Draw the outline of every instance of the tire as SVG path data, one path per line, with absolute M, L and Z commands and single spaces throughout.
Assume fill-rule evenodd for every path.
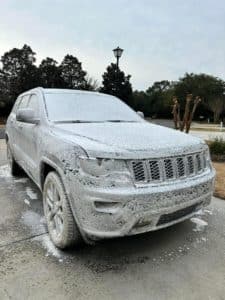
M 67 248 L 73 245 L 79 245 L 82 240 L 78 227 L 74 219 L 67 196 L 61 179 L 56 172 L 49 172 L 45 180 L 43 191 L 43 202 L 44 212 L 45 216 L 50 237 L 55 246 L 61 249 Z
M 7 144 L 7 157 L 8 163 L 10 167 L 10 169 L 11 175 L 16 176 L 20 175 L 21 173 L 21 169 L 19 165 L 17 163 L 14 158 L 10 147 L 8 141 Z

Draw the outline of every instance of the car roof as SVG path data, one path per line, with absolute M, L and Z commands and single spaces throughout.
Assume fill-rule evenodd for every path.
M 102 93 L 90 91 L 79 90 L 71 89 L 65 89 L 47 88 L 38 87 L 33 89 L 32 89 L 25 92 L 19 95 L 21 96 L 26 95 L 28 93 L 37 92 L 37 91 L 42 93 L 43 94 L 91 94 L 101 96 L 108 96 L 112 97 L 113 96 Z

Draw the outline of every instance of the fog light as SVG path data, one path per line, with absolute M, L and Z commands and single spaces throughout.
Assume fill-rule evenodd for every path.
M 108 202 L 98 201 L 94 201 L 94 205 L 97 211 L 106 213 L 110 213 L 113 214 L 117 212 L 120 206 L 120 203 L 118 202 Z
M 141 217 L 138 222 L 137 222 L 135 227 L 141 227 L 149 225 L 152 223 L 152 220 L 147 216 L 143 217 Z

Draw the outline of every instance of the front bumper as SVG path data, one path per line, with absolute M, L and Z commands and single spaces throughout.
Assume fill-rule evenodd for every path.
M 72 200 L 72 208 L 76 217 L 79 226 L 82 233 L 90 239 L 95 240 L 106 238 L 110 238 L 136 234 L 155 230 L 175 224 L 192 216 L 196 211 L 210 203 L 213 191 L 215 172 L 211 169 L 200 176 L 186 180 L 181 180 L 176 182 L 152 186 L 150 185 L 141 188 L 133 187 L 114 187 L 102 188 L 88 185 L 79 189 L 79 197 Z M 77 188 L 75 191 L 75 184 L 71 188 L 71 197 L 77 194 Z

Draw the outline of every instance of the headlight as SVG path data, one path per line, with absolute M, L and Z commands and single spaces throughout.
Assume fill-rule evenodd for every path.
M 212 167 L 212 163 L 210 153 L 209 148 L 207 148 L 204 153 L 206 161 L 206 166 L 207 166 L 211 168 Z
M 83 172 L 96 177 L 111 175 L 111 176 L 114 175 L 124 173 L 130 174 L 128 170 L 126 162 L 122 160 L 109 159 L 101 158 L 80 158 L 79 161 L 80 167 Z

